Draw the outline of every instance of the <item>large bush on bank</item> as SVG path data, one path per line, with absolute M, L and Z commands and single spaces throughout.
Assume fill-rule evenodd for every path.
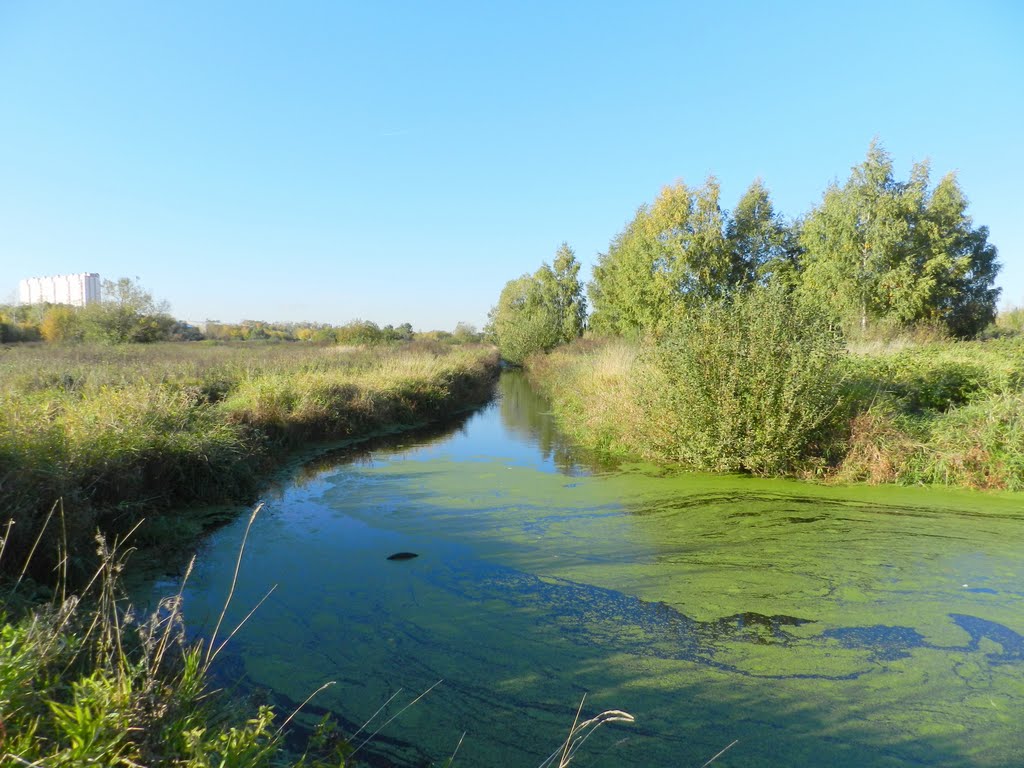
M 685 312 L 648 352 L 648 380 L 641 388 L 667 457 L 693 469 L 779 474 L 793 469 L 803 460 L 820 452 L 824 429 L 838 402 L 842 340 L 823 312 L 795 300 L 778 288 L 761 288 Z

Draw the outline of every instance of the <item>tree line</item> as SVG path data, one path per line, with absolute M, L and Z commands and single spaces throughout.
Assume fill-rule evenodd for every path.
M 995 319 L 999 290 L 993 285 L 1000 266 L 986 226 L 976 227 L 967 212 L 968 201 L 953 172 L 931 185 L 928 162 L 916 163 L 905 181 L 895 177 L 891 155 L 875 140 L 845 183 L 829 185 L 818 204 L 801 218 L 788 220 L 777 211 L 762 180 L 753 181 L 731 212 L 721 207 L 719 181 L 711 176 L 698 188 L 680 182 L 664 188 L 652 203 L 644 204 L 598 258 L 587 290 L 592 307 L 588 325 L 595 333 L 636 337 L 665 330 L 685 315 L 760 287 L 771 286 L 818 308 L 849 334 L 866 334 L 880 328 L 896 330 L 927 324 L 960 339 L 975 336 Z M 520 360 L 531 351 L 551 348 L 561 339 L 582 333 L 583 323 L 565 325 L 555 285 L 574 296 L 575 308 L 586 306 L 577 277 L 579 266 L 567 245 L 562 246 L 553 266 L 508 282 L 491 314 L 490 329 L 508 360 Z
M 531 352 L 548 349 L 581 336 L 586 326 L 587 306 L 579 276 L 580 265 L 569 245 L 563 241 L 551 265 L 545 263 L 532 275 L 527 274 L 507 283 L 499 296 L 498 304 L 491 310 L 485 332 L 498 345 L 503 358 L 519 365 Z
M 208 320 L 200 327 L 176 319 L 170 315 L 167 303 L 155 300 L 151 294 L 131 278 L 121 278 L 115 281 L 103 280 L 101 293 L 102 301 L 81 307 L 60 304 L 0 305 L 0 343 L 39 341 L 59 343 L 144 343 L 162 341 L 302 341 L 326 344 L 373 345 L 419 340 L 444 344 L 480 343 L 484 336 L 473 325 L 460 321 L 453 330 L 414 331 L 410 323 L 380 326 L 374 322 L 357 319 L 342 325 L 311 322 L 271 322 L 252 320 L 230 323 Z

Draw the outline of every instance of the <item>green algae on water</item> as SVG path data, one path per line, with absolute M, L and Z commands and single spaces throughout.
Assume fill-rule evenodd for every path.
M 301 701 L 327 678 L 340 681 L 316 700 L 346 723 L 360 724 L 401 687 L 390 713 L 441 678 L 445 682 L 381 734 L 377 754 L 402 766 L 444 760 L 465 730 L 460 759 L 486 765 L 536 765 L 560 742 L 585 691 L 588 707 L 631 711 L 637 724 L 594 736 L 590 765 L 698 765 L 738 738 L 724 765 L 1000 766 L 1013 764 L 1024 751 L 1017 715 L 1024 710 L 1024 584 L 1019 546 L 1024 527 L 1020 497 L 898 488 L 839 488 L 738 477 L 653 473 L 639 467 L 590 473 L 568 452 L 549 448 L 558 441 L 533 412 L 512 430 L 508 404 L 476 415 L 446 440 L 376 452 L 357 464 L 340 464 L 281 492 L 254 527 L 236 605 L 253 605 L 270 582 L 280 585 L 232 650 L 249 680 L 290 702 Z M 204 550 L 187 596 L 189 617 L 215 616 L 233 567 L 238 532 L 226 528 Z M 420 555 L 397 568 L 384 557 L 404 549 Z

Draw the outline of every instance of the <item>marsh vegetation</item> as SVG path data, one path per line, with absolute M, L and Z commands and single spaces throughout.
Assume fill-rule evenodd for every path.
M 850 482 L 927 484 L 1016 491 L 1024 490 L 1024 337 L 977 341 L 882 344 L 846 349 L 820 336 L 809 351 L 792 340 L 753 339 L 760 329 L 755 321 L 731 338 L 726 327 L 684 326 L 658 343 L 642 344 L 625 340 L 586 340 L 528 360 L 530 379 L 552 400 L 562 428 L 582 443 L 613 457 L 634 457 L 695 470 L 727 470 Z
M 290 449 L 317 439 L 350 439 L 427 422 L 487 400 L 497 365 L 491 348 L 402 345 L 370 350 L 341 346 L 167 344 L 163 345 L 95 346 L 16 345 L 0 351 L 0 480 L 4 488 L 5 516 L 15 522 L 5 536 L 8 566 L 25 558 L 47 514 L 58 502 L 65 511 L 65 529 L 72 572 L 87 570 L 94 532 L 122 533 L 146 517 L 134 543 L 172 544 L 179 521 L 164 515 L 169 509 L 190 504 L 245 500 Z M 48 570 L 57 549 L 50 538 L 32 562 L 37 575 Z M 190 547 L 197 532 L 185 530 L 176 536 Z

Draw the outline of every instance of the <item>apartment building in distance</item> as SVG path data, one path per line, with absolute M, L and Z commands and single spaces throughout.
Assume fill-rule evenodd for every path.
M 82 306 L 100 301 L 100 276 L 96 273 L 77 273 L 79 274 L 58 275 L 39 277 L 30 277 L 19 282 L 19 303 L 23 305 L 46 303 Z

